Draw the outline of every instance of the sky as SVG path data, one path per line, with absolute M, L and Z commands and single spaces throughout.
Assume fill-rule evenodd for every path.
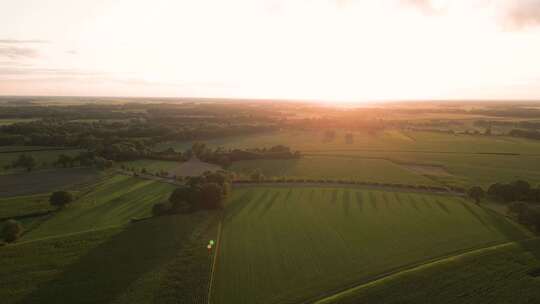
M 457 99 L 540 99 L 540 0 L 226 0 L 0 0 L 0 95 L 145 96 L 168 97 L 207 97 L 305 99 L 356 102 L 380 100 Z

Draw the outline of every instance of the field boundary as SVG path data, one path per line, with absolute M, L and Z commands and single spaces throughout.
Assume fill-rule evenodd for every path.
M 242 183 L 233 182 L 232 185 L 235 188 L 265 187 L 274 187 L 278 188 L 289 187 L 293 188 L 308 187 L 314 187 L 321 188 L 325 187 L 336 188 L 349 188 L 366 189 L 381 190 L 401 192 L 420 193 L 424 193 L 442 195 L 465 197 L 464 193 L 452 191 L 446 191 L 423 189 L 414 189 L 403 187 L 397 187 L 386 185 L 368 185 L 344 183 L 316 183 L 311 182 L 297 183 L 278 182 Z
M 102 228 L 96 229 L 91 229 L 70 233 L 54 235 L 42 238 L 33 239 L 20 241 L 21 242 L 16 242 L 9 245 L 7 246 L 13 246 L 24 245 L 30 243 L 50 240 L 53 239 L 58 239 L 72 236 L 76 235 L 89 233 L 112 229 L 120 229 L 125 226 L 129 225 L 127 222 L 126 224 L 118 225 L 106 226 Z
M 527 154 L 507 152 L 470 152 L 462 151 L 464 152 L 454 151 L 441 151 L 419 150 L 398 150 L 376 149 L 328 149 L 326 150 L 302 150 L 303 155 L 315 156 L 324 154 L 318 154 L 318 152 L 372 152 L 395 153 L 411 153 L 434 154 L 451 154 L 474 155 L 488 155 L 511 156 L 535 156 L 539 154 Z M 328 156 L 348 156 L 346 155 L 336 155 L 326 154 Z M 305 154 L 309 152 L 310 154 Z M 311 153 L 316 153 L 312 155 Z
M 358 283 L 349 285 L 349 286 L 342 288 L 331 293 L 329 292 L 325 295 L 315 296 L 309 299 L 297 303 L 299 304 L 324 304 L 328 301 L 348 292 L 361 289 L 389 278 L 396 277 L 402 274 L 417 271 L 424 268 L 430 267 L 436 264 L 443 263 L 458 258 L 470 255 L 474 255 L 489 250 L 493 250 L 520 243 L 540 239 L 540 237 L 531 237 L 522 240 L 500 243 L 495 244 L 488 246 L 476 248 L 473 248 L 462 250 L 439 257 L 408 265 L 406 265 L 392 271 L 389 271 Z
M 16 150 L 0 151 L 0 154 L 19 153 L 36 152 L 58 151 L 63 151 L 78 150 L 82 150 L 79 148 L 46 148 L 44 149 L 36 149 L 20 150 Z
M 218 225 L 218 232 L 216 242 L 216 249 L 214 253 L 214 257 L 212 263 L 212 267 L 210 277 L 208 290 L 207 303 L 210 304 L 212 303 L 212 292 L 215 275 L 216 270 L 217 268 L 217 264 L 220 246 L 221 245 L 222 223 L 222 219 L 220 219 Z

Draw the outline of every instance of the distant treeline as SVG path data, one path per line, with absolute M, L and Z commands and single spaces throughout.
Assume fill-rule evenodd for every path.
M 220 165 L 227 168 L 232 162 L 245 160 L 268 159 L 283 159 L 300 158 L 302 154 L 298 151 L 292 151 L 288 146 L 279 145 L 268 148 L 240 149 L 231 149 L 227 150 L 222 148 L 217 148 L 213 149 L 208 147 L 204 143 L 196 142 L 188 153 L 194 153 L 199 159 L 203 161 Z
M 0 126 L 0 145 L 18 145 L 64 147 L 73 147 L 82 148 L 96 153 L 100 156 L 111 160 L 124 161 L 145 158 L 173 160 L 181 160 L 182 156 L 176 153 L 162 153 L 153 151 L 153 146 L 159 142 L 168 141 L 186 141 L 264 132 L 274 130 L 276 126 L 263 124 L 231 124 L 227 126 L 199 123 L 188 126 L 174 126 L 134 119 L 123 121 L 112 121 L 78 122 L 53 119 L 45 119 L 36 121 Z
M 482 120 L 478 120 L 474 122 L 475 127 L 476 126 L 483 127 L 497 126 L 504 127 L 511 127 L 523 129 L 540 129 L 540 122 L 532 121 L 502 121 Z

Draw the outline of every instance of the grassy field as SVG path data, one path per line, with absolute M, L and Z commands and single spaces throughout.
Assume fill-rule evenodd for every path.
M 5 151 L 10 153 L 0 153 L 0 174 L 4 174 L 20 172 L 25 172 L 25 169 L 21 168 L 9 169 L 5 169 L 5 165 L 11 165 L 13 161 L 17 159 L 21 153 L 32 156 L 36 159 L 37 165 L 34 170 L 40 170 L 45 169 L 52 168 L 54 164 L 57 160 L 59 155 L 63 154 L 71 156 L 74 156 L 80 153 L 82 150 L 77 149 L 67 150 L 43 150 L 44 147 L 23 147 L 19 150 L 14 150 L 16 147 L 11 147 L 9 148 L 5 147 Z M 10 152 L 12 151 L 25 151 L 27 152 Z M 41 150 L 43 151 L 34 151 L 36 150 Z
M 39 241 L 21 243 L 0 248 L 0 297 L 5 304 L 40 303 L 189 303 L 200 304 L 206 303 L 210 267 L 212 256 L 204 246 L 216 233 L 215 217 L 213 213 L 202 212 L 195 214 L 162 217 L 125 226 L 99 230 Z
M 128 168 L 132 168 L 140 171 L 143 168 L 152 173 L 156 173 L 161 171 L 165 171 L 169 172 L 179 166 L 181 162 L 173 161 L 151 160 L 137 160 L 133 161 L 123 162 L 117 164 L 117 166 L 123 165 Z
M 531 272 L 540 270 L 540 240 L 536 239 L 478 251 L 435 263 L 367 284 L 321 301 L 316 304 L 338 304 L 377 303 L 395 304 L 412 303 L 418 304 L 439 303 L 475 303 L 479 304 L 540 303 L 540 278 L 532 276 Z
M 151 208 L 156 203 L 166 200 L 174 188 L 173 185 L 124 176 L 116 175 L 99 183 L 92 191 L 75 201 L 65 209 L 55 214 L 55 216 L 43 223 L 40 227 L 24 235 L 23 240 L 36 239 L 58 235 L 78 232 L 95 229 L 99 229 L 126 224 L 133 218 L 141 218 L 151 215 Z
M 397 192 L 372 191 L 342 188 L 286 188 L 259 187 L 236 189 L 226 208 L 214 295 L 215 303 L 277 303 L 301 301 L 327 294 L 347 286 L 369 281 L 383 274 L 399 270 L 411 265 L 477 248 L 529 237 L 527 232 L 497 214 L 456 197 Z
M 34 118 L 26 119 L 22 118 L 18 118 L 16 119 L 0 119 L 0 126 L 10 125 L 16 123 L 25 123 L 30 122 L 38 120 Z
M 34 213 L 40 212 L 44 212 L 54 209 L 49 203 L 49 193 L 44 194 L 25 196 L 21 196 L 6 198 L 0 198 L 0 218 L 14 217 Z
M 521 179 L 527 180 L 533 184 L 540 184 L 540 141 L 529 140 L 502 136 L 459 135 L 431 132 L 388 130 L 376 135 L 355 132 L 353 144 L 347 144 L 344 139 L 344 132 L 337 132 L 336 138 L 331 141 L 323 141 L 323 132 L 287 131 L 217 139 L 205 142 L 212 147 L 222 146 L 226 148 L 260 148 L 281 144 L 286 145 L 309 156 L 326 156 L 351 158 L 383 158 L 395 163 L 403 165 L 404 171 L 408 171 L 407 166 L 413 165 L 442 167 L 448 173 L 443 176 L 435 175 L 430 178 L 447 185 L 467 187 L 474 185 L 488 186 L 493 183 Z M 180 150 L 186 150 L 192 143 L 186 142 L 164 143 L 159 145 L 160 150 L 170 146 Z M 371 166 L 377 171 L 387 170 L 388 165 L 382 161 Z M 290 168 L 288 160 L 275 166 L 284 168 Z M 330 178 L 325 173 L 316 175 L 321 178 Z M 408 178 L 409 173 L 402 176 L 403 181 Z M 242 168 L 249 165 L 240 164 L 236 167 Z M 310 167 L 310 171 L 317 170 Z
M 27 173 L 23 173 L 4 175 L 0 175 L 0 197 L 11 197 L 24 195 L 39 194 L 59 190 L 64 190 L 79 185 L 92 183 L 103 177 L 104 173 L 95 169 L 89 168 L 71 168 L 69 169 L 61 169 L 47 170 Z
M 282 160 L 255 160 L 235 162 L 229 169 L 242 175 L 248 177 L 250 173 L 258 169 L 267 177 L 283 177 L 315 179 L 348 180 L 387 183 L 398 183 L 418 185 L 438 185 L 434 181 L 421 175 L 406 169 L 387 160 L 379 159 L 345 158 L 341 157 L 305 157 L 300 159 Z
M 198 176 L 202 174 L 206 171 L 215 171 L 223 169 L 216 165 L 204 162 L 202 162 L 195 158 L 191 159 L 191 160 L 183 162 L 170 161 L 152 160 L 139 160 L 120 163 L 119 165 L 123 165 L 128 168 L 133 168 L 138 170 L 145 169 L 150 173 L 157 173 L 163 171 L 167 172 L 171 176 L 175 175 L 178 176 Z

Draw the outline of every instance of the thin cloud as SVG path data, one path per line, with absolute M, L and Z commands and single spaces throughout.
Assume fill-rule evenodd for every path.
M 11 46 L 1 46 L 0 44 L 0 58 L 2 57 L 10 59 L 32 58 L 35 58 L 39 56 L 39 52 L 36 49 L 32 48 L 25 47 Z
M 505 25 L 515 29 L 520 29 L 529 27 L 540 26 L 540 0 L 521 0 L 519 1 L 513 1 L 504 6 L 504 13 L 503 13 Z
M 0 44 L 40 44 L 49 43 L 49 41 L 43 40 L 28 40 L 10 39 L 0 39 Z
M 435 14 L 440 13 L 439 9 L 435 8 L 430 0 L 400 0 L 400 3 L 405 6 L 417 9 L 423 13 L 428 14 Z
M 98 76 L 107 75 L 104 73 L 91 71 L 87 71 L 72 69 L 57 69 L 35 68 L 9 67 L 0 67 L 0 76 L 27 76 L 31 75 L 33 76 L 37 75 L 44 76 L 66 76 L 75 77 L 94 76 Z

